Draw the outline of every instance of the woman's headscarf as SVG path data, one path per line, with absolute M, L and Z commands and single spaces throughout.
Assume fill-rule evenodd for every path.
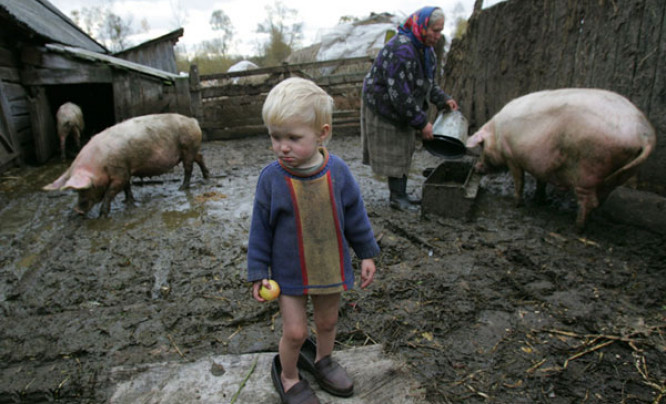
M 425 70 L 429 78 L 433 78 L 434 71 L 432 67 L 435 65 L 435 59 L 434 50 L 430 47 L 426 47 L 423 42 L 433 11 L 440 7 L 434 7 L 426 6 L 411 14 L 403 24 L 398 27 L 398 32 L 409 37 L 416 48 L 424 52 L 425 60 Z

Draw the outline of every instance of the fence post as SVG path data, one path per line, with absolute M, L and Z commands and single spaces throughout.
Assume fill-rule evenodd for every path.
M 199 75 L 198 66 L 194 64 L 190 65 L 189 79 L 191 106 L 192 116 L 198 120 L 200 125 L 203 125 L 203 112 L 201 90 L 200 79 Z M 204 140 L 206 140 L 206 135 L 204 131 Z

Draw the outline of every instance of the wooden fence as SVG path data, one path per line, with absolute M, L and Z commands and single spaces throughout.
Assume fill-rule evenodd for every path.
M 372 58 L 368 57 L 344 59 L 261 68 L 237 72 L 206 75 L 199 75 L 196 64 L 192 66 L 190 72 L 190 90 L 193 115 L 198 119 L 204 133 L 204 140 L 215 140 L 230 139 L 267 133 L 261 117 L 262 106 L 267 94 L 274 85 L 285 78 L 295 76 L 311 79 L 331 95 L 335 102 L 333 121 L 334 133 L 358 133 L 360 116 L 360 104 L 363 78 L 371 66 Z

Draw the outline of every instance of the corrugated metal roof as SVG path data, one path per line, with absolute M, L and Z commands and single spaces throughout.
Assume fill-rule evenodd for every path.
M 68 54 L 83 60 L 105 63 L 115 68 L 130 70 L 159 78 L 172 83 L 173 81 L 182 76 L 132 62 L 112 56 L 89 51 L 85 49 L 78 48 L 54 44 L 45 44 L 46 48 L 50 51 Z
M 107 49 L 89 36 L 84 32 L 70 19 L 47 0 L 0 0 L 0 5 L 7 13 L 18 21 L 26 28 L 45 38 L 50 42 L 55 42 L 84 49 L 95 52 L 105 53 L 109 53 Z

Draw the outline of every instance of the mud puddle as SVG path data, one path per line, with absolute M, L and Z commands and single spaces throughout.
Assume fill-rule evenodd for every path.
M 483 180 L 472 220 L 401 214 L 388 208 L 387 184 L 360 163 L 360 140 L 355 136 L 333 138 L 329 149 L 344 158 L 357 176 L 382 250 L 376 282 L 366 291 L 355 290 L 343 295 L 337 349 L 378 343 L 407 362 L 409 370 L 425 388 L 428 403 L 467 402 L 529 403 L 612 402 L 643 403 L 664 402 L 666 380 L 666 242 L 664 236 L 594 215 L 584 235 L 574 233 L 575 206 L 567 194 L 552 194 L 548 206 L 513 207 L 509 178 L 501 175 Z M 244 279 L 246 247 L 254 188 L 260 169 L 272 159 L 268 138 L 259 138 L 203 144 L 203 154 L 214 178 L 204 182 L 196 166 L 189 192 L 178 191 L 182 178 L 182 170 L 133 184 L 137 206 L 125 206 L 122 194 L 114 200 L 109 218 L 97 219 L 98 207 L 86 219 L 73 213 L 74 193 L 43 192 L 39 188 L 57 177 L 67 166 L 57 163 L 5 172 L 0 183 L 0 309 L 3 317 L 0 327 L 0 402 L 108 402 L 113 384 L 109 370 L 116 366 L 135 367 L 158 362 L 189 362 L 205 356 L 276 351 L 281 323 L 276 305 L 254 303 Z M 419 149 L 408 189 L 420 195 L 423 169 L 441 162 Z

